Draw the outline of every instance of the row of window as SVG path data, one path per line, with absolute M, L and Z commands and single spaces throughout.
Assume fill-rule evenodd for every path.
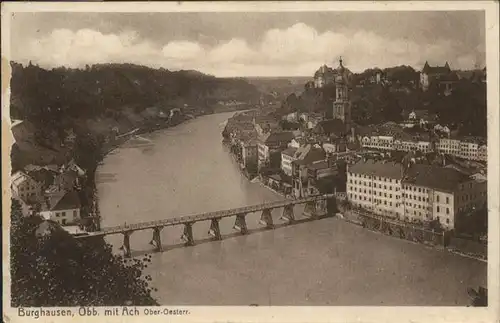
M 349 175 L 353 177 L 354 178 L 363 178 L 381 181 L 386 182 L 395 183 L 399 183 L 400 181 L 396 179 L 394 179 L 378 176 L 373 176 L 364 174 L 360 174 L 349 172 Z
M 20 191 L 26 191 L 24 190 L 28 191 L 37 189 L 37 187 L 35 186 L 26 186 L 28 187 L 21 186 L 20 189 Z
M 424 205 L 416 204 L 417 203 L 412 204 L 411 202 L 405 202 L 404 204 L 409 207 L 411 207 L 421 209 L 426 209 L 430 211 L 433 209 L 430 207 L 425 207 Z
M 409 198 L 407 199 L 418 201 L 416 200 L 423 202 L 429 202 L 429 198 L 425 197 L 410 195 L 406 193 L 404 195 L 405 198 Z
M 368 194 L 372 194 L 372 191 L 370 190 L 362 189 L 364 190 L 360 189 L 359 188 L 359 192 L 358 190 L 355 186 L 354 188 L 354 192 L 356 192 Z M 378 192 L 378 196 L 382 196 L 382 192 L 380 191 L 375 191 L 374 189 L 373 193 L 374 197 L 375 195 L 376 197 Z M 387 194 L 389 193 L 384 192 L 383 195 L 385 197 L 393 198 L 391 197 L 393 197 L 392 193 Z M 395 195 L 396 199 L 399 199 L 399 196 L 397 195 Z
M 66 216 L 66 212 L 64 211 L 60 212 L 55 212 L 55 216 L 58 217 L 64 217 Z M 77 216 L 77 211 L 75 210 L 73 210 L 73 218 L 76 218 Z
M 358 185 L 363 185 L 368 187 L 372 187 L 372 186 L 371 182 L 359 181 L 359 182 L 355 180 L 350 179 L 349 182 L 351 184 Z M 382 184 L 378 184 L 378 188 L 381 189 L 382 189 Z M 373 185 L 374 188 L 377 188 L 377 184 L 375 182 Z M 387 185 L 383 185 L 383 189 L 386 189 L 387 191 Z M 396 187 L 395 191 L 399 191 L 399 189 L 400 188 Z M 392 186 L 389 186 L 389 190 L 392 190 Z

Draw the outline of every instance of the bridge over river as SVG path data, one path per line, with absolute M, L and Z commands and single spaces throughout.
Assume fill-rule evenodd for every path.
M 278 201 L 243 207 L 174 218 L 170 218 L 161 220 L 137 223 L 105 228 L 99 231 L 93 232 L 77 237 L 77 239 L 88 239 L 94 237 L 100 237 L 119 234 L 123 234 L 123 244 L 122 249 L 126 257 L 131 257 L 130 236 L 133 232 L 152 229 L 152 237 L 151 244 L 155 247 L 155 251 L 162 251 L 161 237 L 160 233 L 163 228 L 169 226 L 184 225 L 184 231 L 181 238 L 187 246 L 192 246 L 195 242 L 192 227 L 195 222 L 211 221 L 209 233 L 215 240 L 222 240 L 222 234 L 220 229 L 219 222 L 222 218 L 235 217 L 235 222 L 233 228 L 237 230 L 242 234 L 247 234 L 248 232 L 246 221 L 246 215 L 250 213 L 262 212 L 261 217 L 259 222 L 264 225 L 269 229 L 273 229 L 275 226 L 270 212 L 274 209 L 283 208 L 281 219 L 291 224 L 295 222 L 294 205 L 305 204 L 303 215 L 311 219 L 319 219 L 329 214 L 327 208 L 328 200 L 334 200 L 335 194 L 326 194 L 324 195 L 317 195 L 296 199 Z

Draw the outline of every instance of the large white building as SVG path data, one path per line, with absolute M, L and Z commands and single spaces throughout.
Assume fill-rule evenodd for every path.
M 25 202 L 32 202 L 36 201 L 40 199 L 42 195 L 42 189 L 41 184 L 34 179 L 32 177 L 21 171 L 18 171 L 12 175 L 11 180 L 11 188 L 13 197 L 23 200 Z
M 413 139 L 405 138 L 407 139 L 394 138 L 394 136 L 384 135 L 373 135 L 369 136 L 364 136 L 361 140 L 362 147 L 387 151 L 391 151 L 395 150 L 400 151 L 420 151 L 423 153 L 428 153 L 436 151 L 441 153 L 450 155 L 469 160 L 483 161 L 487 161 L 487 145 L 475 139 L 463 139 L 441 138 L 433 144 L 433 142 L 426 140 Z
M 77 224 L 80 219 L 80 211 L 81 205 L 80 200 L 76 191 L 71 191 L 69 192 L 60 192 L 59 194 L 55 194 L 49 197 L 46 202 L 42 207 L 40 214 L 44 219 L 49 220 L 55 221 L 61 225 L 72 225 Z
M 480 175 L 468 176 L 453 168 L 419 164 L 415 164 L 406 169 L 400 164 L 385 161 L 363 160 L 349 167 L 347 171 L 347 196 L 353 205 L 364 208 L 376 214 L 411 222 L 426 222 L 434 220 L 438 220 L 445 229 L 453 229 L 457 220 L 475 208 L 479 208 L 486 202 L 487 194 L 486 178 Z
M 399 205 L 401 198 L 401 193 L 402 165 L 393 163 L 394 162 L 377 161 L 369 159 L 363 160 L 347 168 L 347 184 L 346 186 L 347 196 L 353 205 L 362 207 L 372 211 L 376 214 L 400 218 L 401 212 Z

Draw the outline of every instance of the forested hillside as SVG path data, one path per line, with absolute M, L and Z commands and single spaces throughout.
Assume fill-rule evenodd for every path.
M 73 152 L 62 146 L 70 128 L 77 135 L 77 140 L 89 136 L 99 142 L 111 133 L 112 129 L 121 133 L 140 127 L 146 129 L 154 127 L 168 126 L 170 119 L 171 110 L 179 114 L 181 119 L 189 115 L 194 116 L 216 112 L 219 106 L 227 102 L 236 101 L 245 103 L 233 109 L 240 109 L 259 103 L 260 93 L 256 88 L 242 79 L 223 79 L 193 71 L 172 71 L 127 64 L 109 64 L 88 66 L 84 69 L 70 69 L 62 67 L 50 70 L 46 70 L 34 65 L 23 66 L 12 62 L 11 97 L 11 118 L 25 121 L 22 137 L 14 148 L 14 159 L 21 168 L 23 164 L 39 161 L 43 155 L 42 163 L 57 162 L 70 157 Z M 224 105 L 225 110 L 232 109 L 231 105 Z

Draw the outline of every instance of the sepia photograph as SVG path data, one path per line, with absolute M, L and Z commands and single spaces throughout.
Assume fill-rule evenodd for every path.
M 498 136 L 498 101 L 490 102 L 490 91 L 498 91 L 498 47 L 487 53 L 487 10 L 396 10 L 346 10 L 348 3 L 338 9 L 309 9 L 307 3 L 288 11 L 278 4 L 268 10 L 248 5 L 240 10 L 162 10 L 140 11 L 100 10 L 18 10 L 2 11 L 2 24 L 8 19 L 8 40 L 2 36 L 2 70 L 10 74 L 2 88 L 2 134 L 10 134 L 10 145 L 2 145 L 4 224 L 4 284 L 4 292 L 18 317 L 34 319 L 61 316 L 88 316 L 92 307 L 120 307 L 99 312 L 101 316 L 151 315 L 157 309 L 169 317 L 190 315 L 190 306 L 242 306 L 250 308 L 281 306 L 403 306 L 471 308 L 492 306 L 490 271 L 488 252 L 498 237 L 498 197 L 489 197 L 498 184 L 498 159 Z M 490 85 L 492 68 L 496 87 Z

